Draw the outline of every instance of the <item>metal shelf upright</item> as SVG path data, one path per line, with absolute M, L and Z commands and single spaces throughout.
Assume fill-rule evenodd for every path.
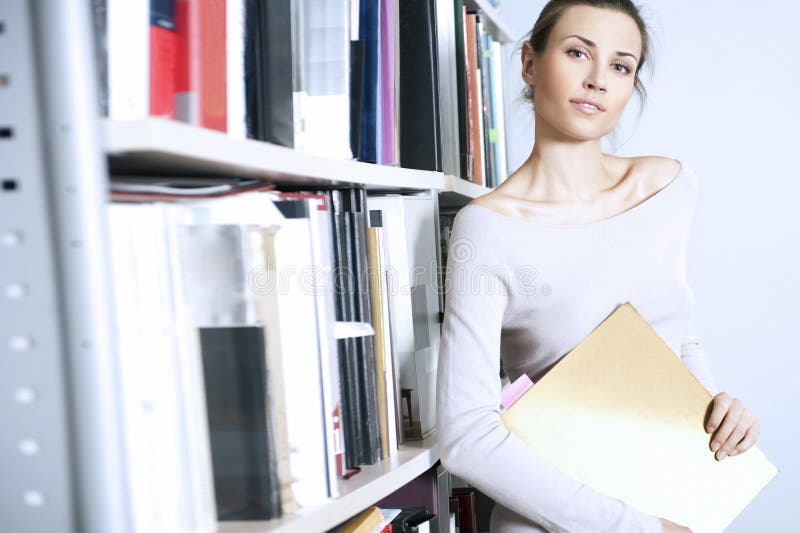
M 0 317 L 0 396 L 2 404 L 0 459 L 0 513 L 3 531 L 84 532 L 129 532 L 117 370 L 108 267 L 105 205 L 107 193 L 106 163 L 99 134 L 97 94 L 89 2 L 65 2 L 57 0 L 4 0 L 0 5 Z

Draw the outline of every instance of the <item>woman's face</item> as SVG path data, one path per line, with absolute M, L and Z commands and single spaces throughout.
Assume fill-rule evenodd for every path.
M 550 34 L 546 49 L 540 57 L 534 57 L 531 46 L 526 43 L 522 56 L 523 67 L 522 78 L 529 85 L 534 85 L 537 121 L 544 120 L 554 129 L 570 137 L 584 140 L 597 139 L 609 133 L 615 128 L 634 89 L 635 73 L 641 52 L 642 43 L 639 29 L 631 17 L 617 11 L 576 4 L 564 11 Z M 600 110 L 592 108 L 584 109 L 573 101 L 582 99 L 594 100 L 601 106 Z

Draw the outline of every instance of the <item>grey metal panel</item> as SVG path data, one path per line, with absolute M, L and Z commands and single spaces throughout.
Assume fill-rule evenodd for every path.
M 0 351 L 4 367 L 0 375 L 0 472 L 0 513 L 3 531 L 123 532 L 129 529 L 123 466 L 116 365 L 108 286 L 105 227 L 106 176 L 97 123 L 97 101 L 87 2 L 3 0 L 0 7 L 0 120 Z
M 99 130 L 99 104 L 94 62 L 93 33 L 88 1 L 66 2 L 58 0 L 40 0 L 33 3 L 37 69 L 42 115 L 42 127 L 54 247 L 58 267 L 59 307 L 67 365 L 73 445 L 73 477 L 76 494 L 76 526 L 79 531 L 90 533 L 125 532 L 131 529 L 124 458 L 118 361 L 114 340 L 115 330 L 110 285 L 110 265 L 107 228 L 108 178 Z
M 0 375 L 0 513 L 1 530 L 16 532 L 37 531 L 70 532 L 75 530 L 71 481 L 71 458 L 68 428 L 68 399 L 65 380 L 64 355 L 59 319 L 56 275 L 45 170 L 43 164 L 39 108 L 36 88 L 33 25 L 28 0 L 4 0 L 0 5 L 0 73 L 4 81 L 0 91 L 0 161 L 0 357 L 2 364 Z

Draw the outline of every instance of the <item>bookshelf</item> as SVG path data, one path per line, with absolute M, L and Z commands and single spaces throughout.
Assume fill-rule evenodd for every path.
M 106 152 L 109 157 L 110 171 L 115 174 L 131 173 L 153 175 L 218 176 L 235 176 L 263 179 L 280 185 L 301 187 L 362 186 L 370 190 L 405 191 L 446 188 L 446 179 L 442 173 L 425 171 L 303 154 L 292 149 L 254 140 L 233 138 L 223 133 L 166 119 L 149 118 L 140 121 L 120 122 L 106 120 L 102 122 Z
M 304 508 L 293 514 L 273 521 L 220 522 L 217 533 L 304 533 L 314 531 L 324 531 L 344 521 L 393 492 L 433 466 L 439 460 L 439 447 L 435 436 L 422 441 L 408 442 L 400 446 L 398 453 L 392 455 L 388 461 L 380 461 L 374 465 L 362 466 L 360 473 L 348 480 L 340 480 L 339 484 L 340 496 L 324 505 L 311 508 Z
M 0 139 L 0 252 L 0 281 L 4 285 L 0 352 L 10 363 L 0 382 L 9 394 L 2 409 L 4 432 L 11 445 L 1 450 L 3 464 L 9 466 L 0 501 L 5 526 L 14 531 L 129 531 L 131 510 L 124 487 L 126 482 L 117 384 L 109 268 L 107 203 L 109 174 L 250 177 L 290 188 L 356 186 L 383 192 L 436 191 L 442 205 L 462 205 L 490 190 L 447 174 L 314 156 L 262 142 L 237 138 L 195 126 L 155 118 L 126 122 L 98 118 L 90 6 L 42 0 L 40 7 L 23 0 L 9 0 L 0 9 L 0 56 L 0 72 L 12 82 L 0 88 L 0 127 L 14 134 Z M 219 533 L 320 531 L 336 526 L 428 470 L 440 459 L 435 435 L 423 441 L 404 443 L 389 460 L 363 467 L 358 475 L 339 483 L 340 496 L 321 506 L 305 508 L 272 522 L 219 522 Z M 499 13 L 484 0 L 466 0 L 467 6 L 481 9 L 495 40 L 512 42 L 511 33 Z
M 460 205 L 491 190 L 450 174 L 336 159 L 306 154 L 284 147 L 247 139 L 237 139 L 216 131 L 165 119 L 151 118 L 143 120 L 122 122 L 101 119 L 104 144 L 111 172 L 120 175 L 130 174 L 188 176 L 235 176 L 261 179 L 286 187 L 300 187 L 362 186 L 371 191 L 404 192 L 426 190 L 435 190 L 445 197 L 448 204 Z

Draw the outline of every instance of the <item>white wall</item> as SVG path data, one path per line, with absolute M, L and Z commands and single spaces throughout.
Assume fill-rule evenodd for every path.
M 617 151 L 607 142 L 605 151 L 623 156 L 662 155 L 682 160 L 697 172 L 701 186 L 693 240 L 690 246 L 689 280 L 695 290 L 698 332 L 711 358 L 719 388 L 741 398 L 763 424 L 758 446 L 776 465 L 781 472 L 734 522 L 728 533 L 797 531 L 800 490 L 798 443 L 800 360 L 800 156 L 800 46 L 797 41 L 800 3 L 790 0 L 775 0 L 762 4 L 741 0 L 639 0 L 654 37 L 654 72 L 643 77 L 649 95 L 645 110 L 637 126 L 638 99 L 632 100 L 619 128 Z M 510 171 L 517 169 L 530 152 L 533 141 L 532 116 L 525 103 L 513 100 L 522 88 L 518 52 L 508 63 L 506 83 Z M 540 0 L 502 0 L 503 16 L 519 38 L 529 31 L 545 2 Z

